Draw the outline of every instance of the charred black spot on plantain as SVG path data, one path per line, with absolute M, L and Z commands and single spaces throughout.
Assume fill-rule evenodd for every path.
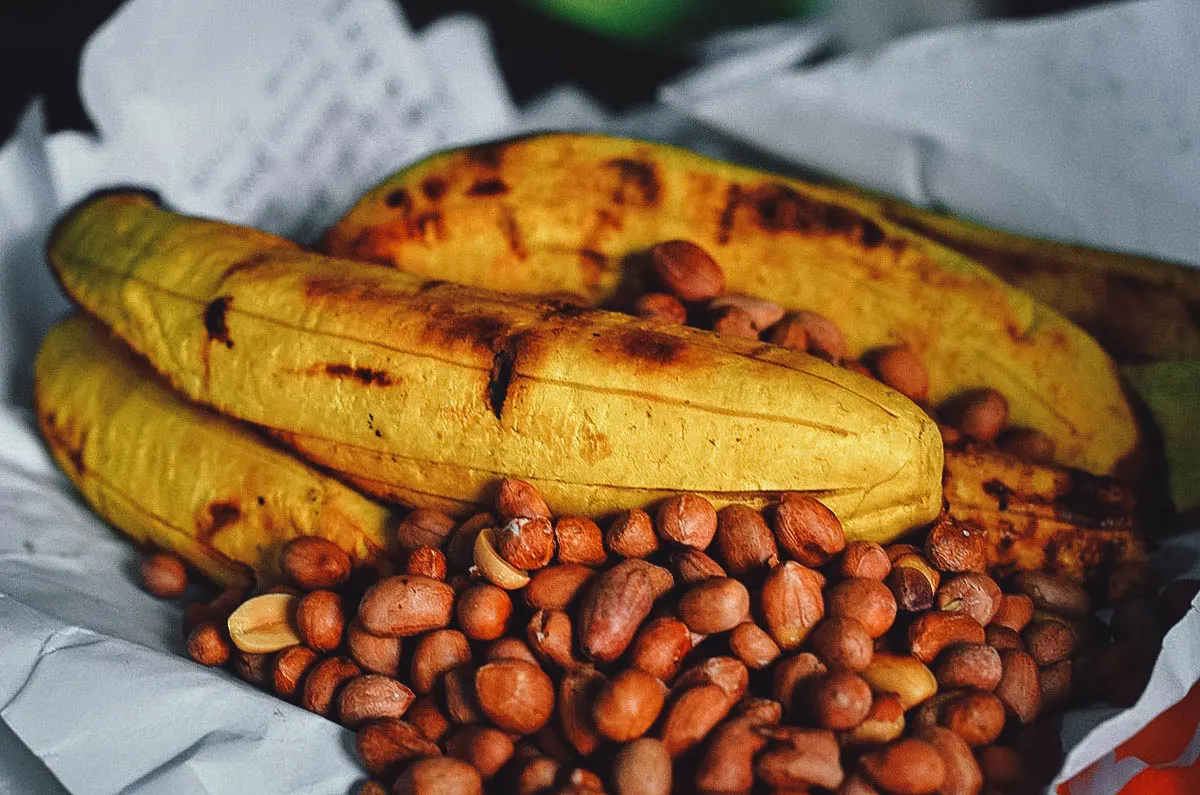
M 241 509 L 236 503 L 229 501 L 209 503 L 207 510 L 208 516 L 199 529 L 198 540 L 202 543 L 207 543 L 216 534 L 226 527 L 238 521 L 241 516 Z
M 633 186 L 640 194 L 642 204 L 648 206 L 657 205 L 661 188 L 656 169 L 652 163 L 628 158 L 613 158 L 606 165 L 617 170 L 619 182 L 611 198 L 617 204 L 626 204 L 630 199 L 628 188 Z
M 218 297 L 208 304 L 204 312 L 203 319 L 206 330 L 210 340 L 225 344 L 227 348 L 233 348 L 233 342 L 229 335 L 229 331 L 226 320 L 226 315 L 228 308 L 232 301 L 231 297 Z
M 498 420 L 503 418 L 503 410 L 511 384 L 515 374 L 515 364 L 521 338 L 519 334 L 506 339 L 501 347 L 495 352 L 488 380 L 486 397 L 489 407 Z
M 411 197 L 407 190 L 401 188 L 390 191 L 384 198 L 384 203 L 389 207 L 395 209 L 399 209 L 407 213 L 411 209 L 412 203 Z
M 436 202 L 445 194 L 447 187 L 445 180 L 439 177 L 431 176 L 425 179 L 421 184 L 422 191 L 429 200 Z
M 356 379 L 365 385 L 389 386 L 393 383 L 393 379 L 387 372 L 366 367 L 357 367 L 345 364 L 325 364 L 324 371 L 329 375 L 342 378 L 348 377 Z
M 472 185 L 466 191 L 467 195 L 474 197 L 489 197 L 503 195 L 509 193 L 509 186 L 502 180 L 498 179 L 480 180 Z

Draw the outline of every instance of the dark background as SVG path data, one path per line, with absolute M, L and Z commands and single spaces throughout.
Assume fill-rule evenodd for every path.
M 472 11 L 484 17 L 490 24 L 499 59 L 515 99 L 520 103 L 565 80 L 579 84 L 613 107 L 620 108 L 652 98 L 656 86 L 692 65 L 685 50 L 659 46 L 634 46 L 601 37 L 542 16 L 513 0 L 405 0 L 402 4 L 410 22 L 418 29 L 439 17 L 454 11 Z M 34 94 L 46 96 L 50 130 L 71 129 L 92 129 L 78 99 L 76 80 L 80 51 L 88 36 L 121 4 L 119 0 L 0 0 L 0 143 L 8 137 L 17 116 Z M 1008 0 L 1009 16 L 1028 16 L 1091 4 L 1086 0 Z

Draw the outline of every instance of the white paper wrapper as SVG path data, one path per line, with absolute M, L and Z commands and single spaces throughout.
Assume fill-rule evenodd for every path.
M 450 17 L 415 36 L 388 0 L 323 0 L 315 3 L 133 0 L 91 40 L 83 58 L 80 91 L 100 135 L 45 134 L 36 103 L 0 154 L 0 442 L 0 793 L 151 793 L 349 793 L 364 776 L 353 758 L 351 733 L 183 657 L 178 607 L 146 597 L 134 584 L 137 552 L 88 512 L 50 462 L 34 432 L 28 409 L 30 363 L 42 334 L 66 309 L 41 256 L 49 223 L 68 205 L 97 187 L 132 183 L 154 188 L 173 206 L 311 240 L 365 189 L 399 166 L 442 146 L 540 128 L 596 129 L 676 143 L 715 155 L 754 160 L 756 150 L 922 201 L 935 201 L 1009 228 L 1200 262 L 1200 230 L 1189 213 L 1200 197 L 1200 90 L 1188 76 L 1196 74 L 1197 5 L 1159 0 L 1039 24 L 984 26 L 920 36 L 870 58 L 849 59 L 810 70 L 793 68 L 828 40 L 824 28 L 791 24 L 718 37 L 706 46 L 711 66 L 663 90 L 664 103 L 616 116 L 579 90 L 564 85 L 519 112 L 507 96 L 483 27 L 472 17 Z M 1171 633 L 1147 694 L 1132 711 L 1092 710 L 1067 717 L 1068 776 L 1095 762 L 1071 793 L 1111 793 L 1141 769 L 1135 760 L 1114 761 L 1112 749 L 1185 693 L 1200 673 L 1200 614 L 1195 611 Z M 1179 540 L 1162 562 L 1172 576 L 1200 555 L 1195 536 Z

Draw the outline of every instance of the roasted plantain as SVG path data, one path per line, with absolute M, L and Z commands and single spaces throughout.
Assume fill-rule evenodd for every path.
M 678 237 L 694 241 L 712 253 L 724 268 L 730 290 L 767 297 L 789 308 L 815 310 L 830 316 L 845 332 L 853 357 L 883 346 L 907 344 L 920 354 L 931 374 L 931 400 L 936 403 L 967 390 L 990 386 L 1009 398 L 1013 423 L 1042 430 L 1054 439 L 1060 462 L 1103 475 L 1138 461 L 1139 432 L 1111 360 L 1090 337 L 1026 293 L 1010 287 L 977 263 L 885 217 L 874 200 L 724 163 L 663 145 L 592 135 L 546 134 L 437 154 L 393 176 L 368 193 L 325 237 L 330 253 L 392 265 L 425 277 L 517 292 L 572 291 L 601 306 L 620 299 L 625 282 L 639 278 L 638 254 L 657 242 Z
M 319 535 L 334 541 L 358 561 L 367 561 L 390 545 L 390 511 L 278 449 L 241 424 L 189 403 L 169 389 L 153 371 L 96 321 L 73 316 L 49 331 L 35 364 L 35 405 L 41 431 L 59 465 L 98 513 L 135 540 L 174 552 L 221 585 L 241 587 L 278 578 L 278 547 L 298 535 Z
M 312 254 L 253 230 L 179 216 L 138 195 L 108 195 L 87 202 L 59 222 L 48 256 L 68 293 L 138 351 L 182 393 L 223 413 L 260 425 L 308 457 L 370 492 L 393 501 L 466 513 L 489 499 L 498 476 L 517 476 L 538 485 L 555 513 L 595 515 L 644 504 L 677 491 L 701 492 L 720 504 L 736 501 L 762 505 L 783 489 L 812 492 L 836 511 L 851 537 L 887 539 L 933 519 L 941 505 L 942 448 L 937 428 L 915 404 L 872 380 L 794 351 L 684 328 L 654 325 L 622 315 L 419 279 L 397 270 Z

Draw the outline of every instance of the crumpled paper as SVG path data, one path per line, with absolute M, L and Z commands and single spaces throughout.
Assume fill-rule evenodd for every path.
M 980 25 L 914 37 L 887 49 L 808 68 L 798 66 L 829 41 L 825 27 L 792 23 L 717 37 L 705 46 L 706 67 L 663 89 L 662 102 L 617 115 L 574 87 L 561 86 L 522 109 L 514 108 L 492 56 L 486 30 L 474 17 L 452 16 L 415 35 L 388 0 L 322 0 L 317 3 L 132 0 L 88 43 L 81 71 L 81 93 L 99 135 L 45 134 L 36 103 L 0 153 L 0 663 L 0 792 L 349 793 L 364 776 L 354 759 L 349 731 L 184 658 L 177 606 L 150 598 L 134 585 L 138 552 L 91 514 L 52 464 L 37 437 L 29 410 L 29 368 L 41 335 L 67 308 L 41 256 L 49 224 L 68 205 L 99 186 L 134 183 L 154 188 L 173 206 L 311 240 L 364 190 L 401 165 L 444 146 L 541 128 L 601 130 L 684 145 L 715 156 L 760 162 L 764 155 L 961 211 L 1008 228 L 1200 262 L 1199 228 L 1180 221 L 1200 190 L 1197 150 L 1183 141 L 1200 142 L 1195 61 L 1195 6 L 1168 0 L 1126 4 L 1061 20 Z M 1109 793 L 1138 772 L 1137 759 L 1117 759 L 1112 750 L 1185 693 L 1200 673 L 1200 612 L 1172 631 L 1146 696 L 1131 710 L 1092 709 L 1068 715 L 1063 734 L 1072 751 L 1063 774 L 1087 769 L 1071 793 Z M 1176 540 L 1157 558 L 1166 574 L 1199 573 L 1200 545 L 1194 535 Z

